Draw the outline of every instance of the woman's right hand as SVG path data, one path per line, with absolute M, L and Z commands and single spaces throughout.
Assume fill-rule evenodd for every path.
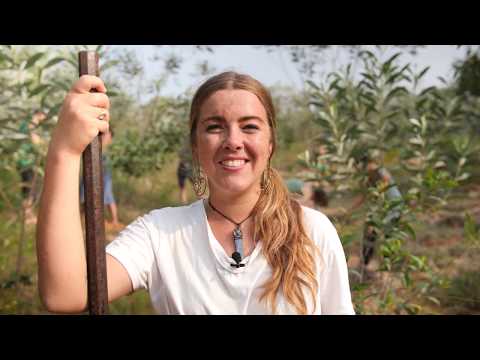
M 99 77 L 88 75 L 83 75 L 72 87 L 66 96 L 60 111 L 58 122 L 52 136 L 51 147 L 51 151 L 60 152 L 75 156 L 80 156 L 85 149 L 100 132 L 107 132 L 109 125 L 109 110 L 110 104 L 103 81 Z M 93 88 L 98 92 L 89 92 Z M 104 115 L 102 120 L 98 119 Z

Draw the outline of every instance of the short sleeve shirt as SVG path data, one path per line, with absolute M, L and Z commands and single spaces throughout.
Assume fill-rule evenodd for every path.
M 271 314 L 270 306 L 259 298 L 263 291 L 262 286 L 271 276 L 271 269 L 262 253 L 262 244 L 261 239 L 252 253 L 241 261 L 246 267 L 236 268 L 231 266 L 234 262 L 215 238 L 208 222 L 203 201 L 199 200 L 191 205 L 179 207 L 171 207 L 155 210 L 139 218 L 122 231 L 116 239 L 107 246 L 107 253 L 116 258 L 125 268 L 131 279 L 134 289 L 145 289 L 149 291 L 153 307 L 160 314 Z M 319 288 L 316 297 L 316 309 L 314 313 L 312 300 L 308 291 L 304 294 L 309 312 L 316 314 L 354 314 L 349 284 L 346 258 L 337 232 L 327 217 L 318 211 L 303 206 L 305 224 L 309 234 L 319 249 L 320 255 L 317 260 L 317 277 Z M 277 314 L 296 314 L 295 310 L 280 294 L 277 298 Z

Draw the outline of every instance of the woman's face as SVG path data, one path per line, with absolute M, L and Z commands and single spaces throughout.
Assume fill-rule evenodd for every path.
M 219 192 L 225 192 L 237 194 L 246 192 L 259 190 L 262 174 L 267 165 L 272 151 L 271 132 L 267 118 L 266 110 L 255 94 L 245 90 L 219 90 L 211 95 L 201 106 L 196 129 L 196 143 L 193 148 L 195 154 L 198 158 L 201 167 L 206 174 L 209 181 L 210 193 Z

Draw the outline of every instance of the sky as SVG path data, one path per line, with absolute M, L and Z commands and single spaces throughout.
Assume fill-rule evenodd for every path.
M 270 53 L 264 50 L 260 50 L 248 45 L 229 45 L 215 46 L 213 54 L 195 51 L 192 46 L 168 46 L 160 47 L 141 45 L 125 46 L 135 51 L 140 62 L 144 65 L 146 78 L 151 79 L 157 77 L 162 68 L 160 62 L 151 60 L 156 56 L 162 59 L 172 54 L 182 57 L 184 61 L 178 74 L 169 79 L 162 90 L 162 95 L 178 95 L 184 92 L 189 87 L 197 88 L 204 79 L 197 76 L 191 76 L 195 71 L 195 64 L 204 59 L 208 59 L 209 63 L 216 69 L 215 73 L 227 70 L 233 70 L 250 74 L 266 85 L 282 84 L 301 89 L 303 85 L 302 79 L 295 66 L 290 60 L 289 55 L 284 48 L 280 48 Z M 452 65 L 454 61 L 463 57 L 465 49 L 458 49 L 456 45 L 429 45 L 419 50 L 415 57 L 405 52 L 400 58 L 401 62 L 412 61 L 420 70 L 427 66 L 431 66 L 420 87 L 424 87 L 442 84 L 438 79 L 439 75 L 449 81 L 453 75 Z M 323 75 L 338 67 L 348 63 L 348 55 L 340 49 L 341 45 L 335 45 L 324 54 L 324 64 L 321 70 Z M 397 50 L 389 47 L 384 55 L 385 59 Z

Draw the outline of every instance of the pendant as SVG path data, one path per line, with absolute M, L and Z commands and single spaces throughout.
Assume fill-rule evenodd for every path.
M 243 236 L 242 238 L 243 235 L 239 226 L 233 231 L 233 237 L 236 253 L 237 251 L 240 255 L 242 259 L 243 257 L 243 243 L 242 245 Z
M 235 247 L 235 251 L 232 255 L 232 258 L 235 260 L 236 264 L 231 264 L 232 267 L 240 268 L 245 266 L 246 265 L 240 263 L 243 257 L 242 235 L 242 233 L 239 226 L 236 226 L 238 227 L 234 229 L 233 234 L 233 238 Z

